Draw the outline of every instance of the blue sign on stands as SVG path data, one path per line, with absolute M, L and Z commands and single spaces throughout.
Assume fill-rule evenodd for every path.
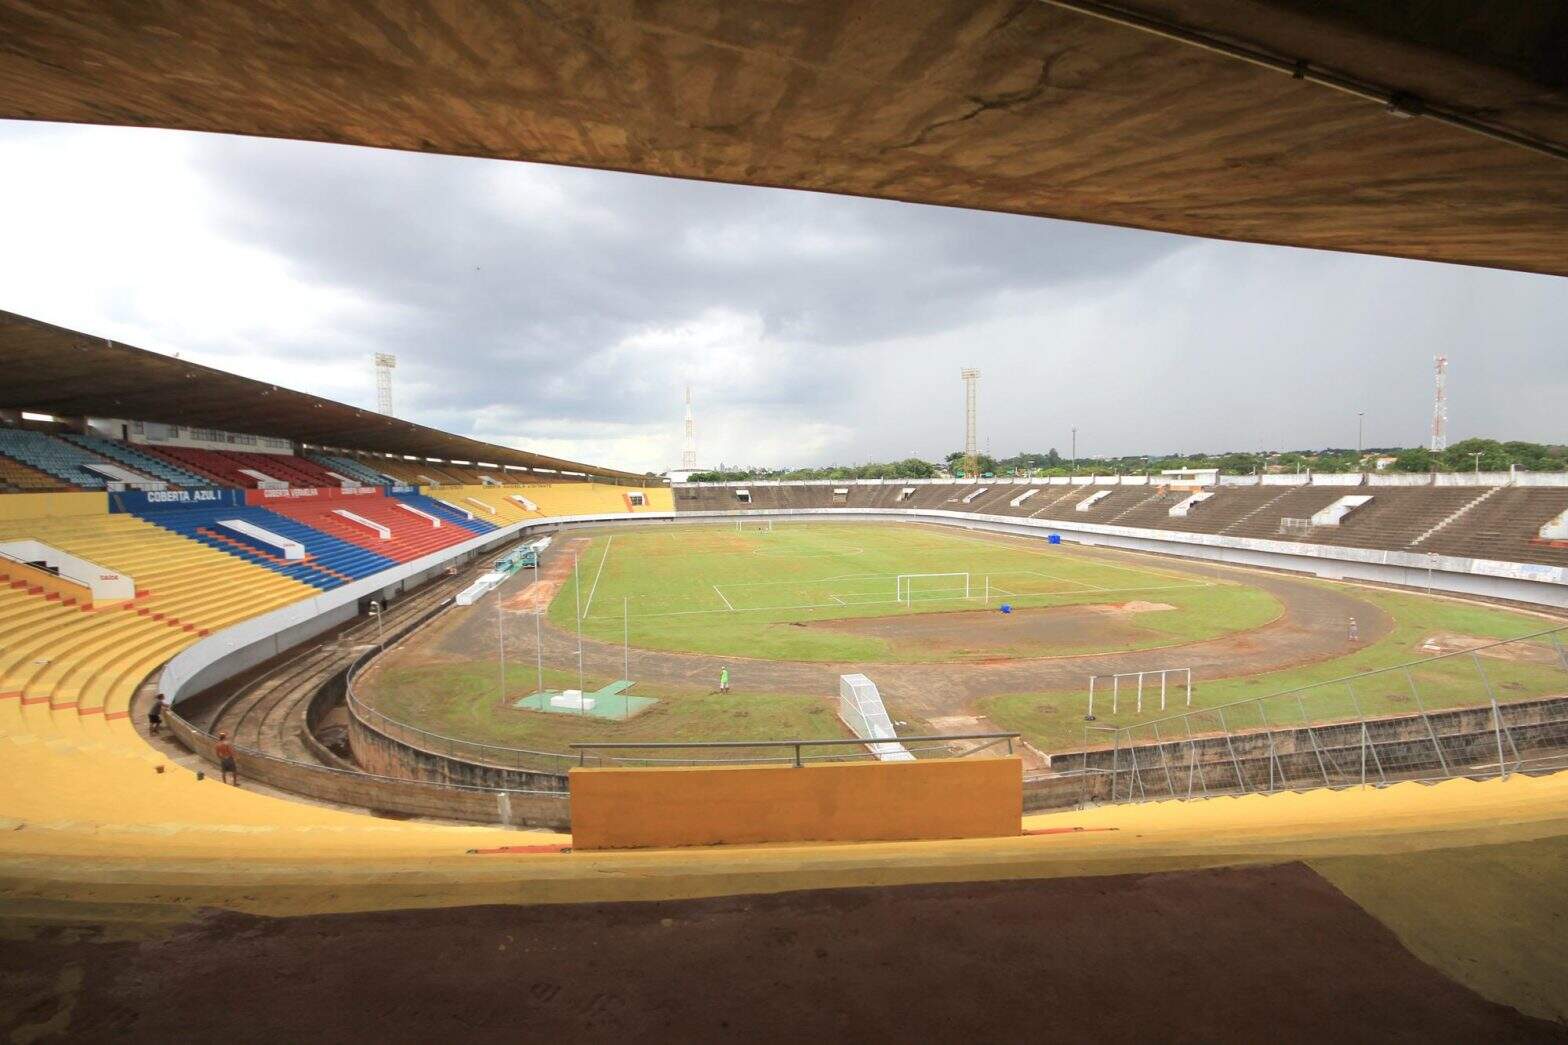
M 111 492 L 109 496 L 110 512 L 127 513 L 139 513 L 184 508 L 210 508 L 228 505 L 235 506 L 245 506 L 245 494 L 243 490 L 223 489 L 190 489 L 180 490 Z
M 1048 543 L 1050 544 L 1057 545 L 1061 543 L 1061 535 L 1053 533 L 1048 536 Z

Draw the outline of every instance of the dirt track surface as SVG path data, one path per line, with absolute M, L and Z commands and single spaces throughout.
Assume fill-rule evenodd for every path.
M 19 1041 L 46 1027 L 75 1041 L 588 1041 L 626 1039 L 679 1042 L 841 1040 L 1104 1041 L 1562 1041 L 1568 1030 L 1487 1001 L 1414 958 L 1390 931 L 1303 864 L 1040 881 L 813 891 L 693 901 L 398 911 L 277 919 L 213 912 L 148 941 L 98 943 L 93 925 L 47 929 L 11 922 L 0 963 L 6 981 L 3 1028 Z

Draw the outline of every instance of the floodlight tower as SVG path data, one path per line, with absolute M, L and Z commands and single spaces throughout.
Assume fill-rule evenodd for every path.
M 1431 452 L 1440 452 L 1446 449 L 1446 432 L 1447 412 L 1446 389 L 1446 373 L 1448 357 L 1439 354 L 1435 359 L 1435 394 L 1431 438 Z
M 374 357 L 377 384 L 378 412 L 388 416 L 393 416 L 392 379 L 392 371 L 397 365 L 396 355 L 377 352 Z
M 977 438 L 977 384 L 981 370 L 974 368 L 961 369 L 961 376 L 965 384 L 966 424 L 965 450 L 964 463 L 966 476 L 973 477 L 979 473 Z
M 695 434 L 691 392 L 690 386 L 687 385 L 685 395 L 684 436 L 684 441 L 681 466 L 683 470 L 691 471 L 697 468 L 697 460 Z

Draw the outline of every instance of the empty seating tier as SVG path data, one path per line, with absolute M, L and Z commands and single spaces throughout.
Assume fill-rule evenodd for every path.
M 148 450 L 182 468 L 194 471 L 221 485 L 251 489 L 260 488 L 264 479 L 287 484 L 292 487 L 339 487 L 343 483 L 315 461 L 293 455 L 161 446 Z
M 174 507 L 166 510 L 144 509 L 139 514 L 151 523 L 230 555 L 324 591 L 390 568 L 398 559 L 309 525 L 292 516 L 257 507 L 218 506 L 214 507 Z M 261 550 L 219 524 L 224 520 L 238 519 L 303 545 L 306 553 L 304 560 L 286 560 L 280 555 Z
M 189 470 L 177 467 L 151 453 L 144 453 L 134 445 L 92 434 L 72 434 L 62 437 L 86 450 L 124 465 L 135 471 L 183 488 L 203 487 L 210 485 L 208 481 Z
M 305 456 L 330 472 L 335 472 L 350 480 L 356 481 L 366 485 L 384 485 L 391 481 L 391 477 L 380 472 L 366 464 L 351 458 L 346 457 L 313 453 Z
M 397 562 L 408 562 L 471 539 L 479 532 L 444 515 L 441 526 L 400 506 L 409 503 L 399 498 L 375 497 L 315 499 L 304 501 L 279 500 L 270 506 L 270 510 L 315 530 Z M 386 529 L 388 536 L 383 537 L 370 527 L 346 517 L 344 511 Z
M 131 471 L 100 455 L 92 453 L 73 443 L 46 433 L 23 429 L 3 428 L 0 432 L 0 453 L 36 470 L 53 476 L 70 486 L 92 490 L 102 490 L 108 488 L 105 477 L 90 470 L 85 466 L 93 465 L 121 467 L 121 471 Z
M 66 605 L 8 582 L 0 587 L 0 694 L 18 694 L 24 705 L 76 709 L 83 714 L 123 715 L 135 686 L 156 666 L 201 636 L 277 607 L 308 597 L 313 589 L 193 542 L 129 514 L 0 520 L 0 539 L 34 539 L 134 578 L 137 596 L 129 602 L 87 609 Z

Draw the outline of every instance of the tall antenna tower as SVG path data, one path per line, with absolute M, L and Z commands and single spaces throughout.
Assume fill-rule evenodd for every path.
M 980 376 L 980 369 L 966 368 L 961 370 L 961 376 L 965 384 L 966 424 L 964 467 L 966 476 L 973 477 L 979 474 L 977 438 L 977 383 Z
M 376 372 L 378 412 L 388 416 L 393 416 L 392 377 L 392 370 L 396 368 L 397 362 L 395 355 L 386 353 L 375 353 L 374 362 Z
M 1437 355 L 1435 359 L 1435 394 L 1431 438 L 1431 451 L 1438 452 L 1445 450 L 1447 445 L 1446 433 L 1447 411 L 1446 388 L 1446 374 L 1448 359 L 1445 355 Z
M 687 385 L 685 395 L 684 438 L 681 466 L 683 470 L 695 470 L 697 466 L 697 458 L 694 421 L 690 386 Z

